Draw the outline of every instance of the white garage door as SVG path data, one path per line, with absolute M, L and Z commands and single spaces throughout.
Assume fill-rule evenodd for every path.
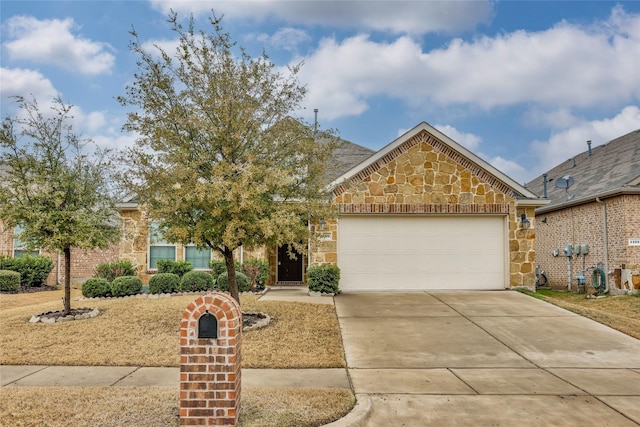
M 506 288 L 506 258 L 505 217 L 491 216 L 415 216 L 365 215 L 340 217 L 338 224 L 338 264 L 341 270 L 340 288 L 345 291 L 428 290 L 493 290 Z

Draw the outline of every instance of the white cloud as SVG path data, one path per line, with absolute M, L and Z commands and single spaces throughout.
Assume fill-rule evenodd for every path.
M 525 115 L 525 122 L 527 125 L 536 127 L 539 126 L 549 127 L 553 129 L 563 129 L 571 126 L 581 121 L 582 120 L 578 117 L 568 108 L 551 109 L 534 106 Z
M 484 158 L 493 166 L 500 171 L 520 184 L 524 184 L 528 175 L 528 171 L 525 168 L 515 161 L 506 159 L 500 156 L 498 156 L 491 158 L 487 158 L 481 154 L 479 155 Z
M 13 96 L 22 96 L 26 97 L 32 95 L 37 99 L 49 99 L 57 95 L 57 91 L 55 90 L 51 81 L 39 72 L 34 70 L 15 68 L 6 68 L 2 67 L 0 70 L 0 96 L 4 103 L 6 98 Z
M 408 37 L 400 37 L 391 42 L 378 42 L 363 34 L 342 40 L 324 39 L 314 53 L 305 58 L 296 58 L 295 62 L 305 61 L 300 80 L 309 84 L 308 105 L 332 112 L 330 119 L 361 114 L 368 109 L 368 98 L 380 95 L 400 99 L 411 105 L 423 105 L 433 108 L 455 104 L 488 109 L 527 103 L 561 111 L 607 105 L 614 106 L 640 98 L 640 79 L 638 75 L 638 60 L 640 53 L 640 15 L 628 14 L 617 6 L 607 21 L 595 23 L 588 28 L 562 23 L 544 31 L 536 32 L 519 31 L 492 37 L 485 36 L 469 42 L 457 38 L 444 48 L 425 52 L 416 41 Z M 565 114 L 562 120 L 571 120 L 571 116 Z
M 296 51 L 299 44 L 310 41 L 311 37 L 304 31 L 299 29 L 287 27 L 280 29 L 271 35 L 264 33 L 252 36 L 257 40 L 263 43 L 292 52 Z
M 151 0 L 152 5 L 164 13 L 169 13 L 172 9 L 182 14 L 208 14 L 213 7 L 217 15 L 224 15 L 230 19 L 248 19 L 263 20 L 274 17 L 289 23 L 308 25 L 318 25 L 336 28 L 353 28 L 370 31 L 383 31 L 398 34 L 424 34 L 432 32 L 455 32 L 473 28 L 480 24 L 489 22 L 493 16 L 493 3 L 489 1 L 406 1 L 402 0 L 350 1 L 320 0 L 288 1 L 276 0 L 248 1 L 158 0 Z
M 591 140 L 593 148 L 632 131 L 640 128 L 640 107 L 632 105 L 624 108 L 614 117 L 600 120 L 584 121 L 564 130 L 553 133 L 547 141 L 535 141 L 532 145 L 532 151 L 535 158 L 535 169 L 529 173 L 528 179 L 532 179 L 544 171 L 574 156 L 587 150 L 586 141 Z
M 482 142 L 482 138 L 476 135 L 469 133 L 460 132 L 456 128 L 449 125 L 434 125 L 434 127 L 458 143 L 471 151 L 474 151 L 478 149 L 481 142 Z
M 156 57 L 160 56 L 159 48 L 170 56 L 174 56 L 180 44 L 179 39 L 175 38 L 176 39 L 151 39 L 147 41 L 142 43 L 142 48 L 148 53 Z
M 110 72 L 115 63 L 115 56 L 107 51 L 112 50 L 108 44 L 89 40 L 71 33 L 78 28 L 73 19 L 68 18 L 63 20 L 54 19 L 50 20 L 39 20 L 30 16 L 14 16 L 6 21 L 8 39 L 3 44 L 11 60 L 25 60 L 38 63 L 51 64 L 70 70 L 92 75 Z
M 450 125 L 434 125 L 434 127 L 458 143 L 476 154 L 485 160 L 501 172 L 520 183 L 524 183 L 527 172 L 524 167 L 515 161 L 504 158 L 500 156 L 491 157 L 483 153 L 478 151 L 482 142 L 482 137 L 469 133 L 462 132 Z

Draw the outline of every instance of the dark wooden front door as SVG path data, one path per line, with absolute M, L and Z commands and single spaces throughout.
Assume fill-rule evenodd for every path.
M 302 282 L 303 278 L 303 255 L 296 251 L 295 249 L 291 248 L 291 252 L 294 256 L 294 259 L 290 258 L 288 247 L 287 245 L 278 247 L 278 273 L 277 282 Z

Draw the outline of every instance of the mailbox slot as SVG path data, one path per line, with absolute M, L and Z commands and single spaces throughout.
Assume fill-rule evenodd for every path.
M 210 314 L 207 309 L 206 312 L 199 318 L 198 323 L 198 338 L 211 338 L 218 339 L 218 324 L 217 319 L 214 315 Z

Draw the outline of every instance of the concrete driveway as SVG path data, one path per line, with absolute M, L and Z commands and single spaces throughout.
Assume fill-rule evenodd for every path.
M 513 291 L 493 292 L 411 293 L 368 293 L 339 295 L 335 299 L 350 375 L 356 394 L 369 394 L 373 405 L 366 426 L 640 426 L 640 341 L 570 312 Z

